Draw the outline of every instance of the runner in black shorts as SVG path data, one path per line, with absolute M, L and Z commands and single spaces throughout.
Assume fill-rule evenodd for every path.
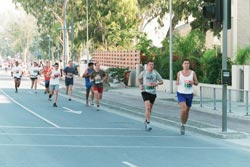
M 150 124 L 150 119 L 152 108 L 156 98 L 156 86 L 164 84 L 162 78 L 159 73 L 155 70 L 154 69 L 154 63 L 151 61 L 149 61 L 147 65 L 147 70 L 144 71 L 139 75 L 138 82 L 140 89 L 142 92 L 142 97 L 144 101 L 145 107 L 145 129 L 149 132 L 152 128 Z

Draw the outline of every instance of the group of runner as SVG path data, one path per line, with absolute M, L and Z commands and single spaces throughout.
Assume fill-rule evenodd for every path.
M 39 76 L 42 75 L 44 76 L 44 83 L 45 87 L 44 94 L 49 94 L 48 100 L 52 102 L 52 96 L 54 96 L 53 103 L 53 107 L 57 107 L 57 103 L 59 90 L 59 86 L 61 77 L 65 76 L 66 95 L 68 95 L 68 100 L 71 101 L 72 99 L 72 93 L 74 81 L 74 77 L 77 73 L 76 69 L 73 67 L 73 63 L 70 59 L 67 66 L 63 70 L 62 62 L 56 63 L 51 66 L 50 61 L 46 61 L 45 65 L 34 62 L 31 66 L 28 72 L 31 82 L 31 89 L 34 89 L 34 93 L 37 93 L 37 87 Z M 86 92 L 86 105 L 89 106 L 89 96 L 91 96 L 91 105 L 94 105 L 94 97 L 96 104 L 96 109 L 99 110 L 100 104 L 100 99 L 102 99 L 103 89 L 103 84 L 106 78 L 106 75 L 104 71 L 100 69 L 100 64 L 91 62 L 88 63 L 88 67 L 83 74 L 82 77 L 85 78 Z M 24 72 L 17 60 L 11 71 L 11 75 L 14 77 L 15 87 L 15 92 L 18 93 L 18 89 L 20 85 L 22 76 L 23 76 Z
M 44 75 L 45 83 L 45 89 L 44 94 L 49 93 L 49 99 L 51 102 L 51 98 L 54 94 L 54 100 L 53 107 L 57 107 L 57 103 L 59 86 L 60 79 L 64 74 L 65 76 L 66 93 L 69 97 L 68 100 L 71 101 L 72 93 L 73 79 L 76 72 L 72 62 L 73 61 L 68 61 L 68 66 L 61 71 L 60 71 L 59 67 L 59 63 L 55 63 L 53 67 L 50 66 L 50 62 L 48 60 L 45 67 L 41 70 L 39 70 L 38 64 L 34 63 L 32 67 L 30 68 L 31 88 L 35 87 L 34 88 L 36 94 L 37 84 L 37 78 L 40 72 Z M 193 85 L 198 85 L 198 82 L 196 74 L 193 70 L 190 69 L 190 62 L 188 59 L 184 59 L 182 65 L 182 70 L 177 73 L 176 86 L 177 84 L 177 94 L 178 102 L 180 106 L 180 114 L 181 126 L 180 131 L 183 136 L 185 133 L 185 125 L 188 119 L 190 109 L 192 104 L 193 94 Z M 140 73 L 138 78 L 138 82 L 142 97 L 144 101 L 145 107 L 145 129 L 148 131 L 152 130 L 150 123 L 150 119 L 152 110 L 156 97 L 156 87 L 163 84 L 163 80 L 160 74 L 154 69 L 154 64 L 152 60 L 147 63 L 147 69 Z M 89 62 L 88 67 L 83 74 L 81 78 L 85 78 L 86 92 L 86 106 L 89 106 L 89 95 L 91 98 L 91 105 L 94 105 L 94 98 L 95 96 L 96 108 L 99 111 L 100 103 L 100 99 L 102 99 L 103 89 L 103 84 L 107 76 L 104 71 L 100 69 L 100 64 L 98 63 Z M 17 94 L 18 88 L 20 85 L 20 81 L 23 74 L 21 67 L 20 68 L 17 61 L 12 69 L 11 75 L 14 76 L 15 84 L 15 90 Z

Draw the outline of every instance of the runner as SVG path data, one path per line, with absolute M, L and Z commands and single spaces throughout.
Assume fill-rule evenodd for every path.
M 102 100 L 103 90 L 103 84 L 106 78 L 106 75 L 104 71 L 100 69 L 100 64 L 98 63 L 95 64 L 95 68 L 94 70 L 91 74 L 90 77 L 93 81 L 93 89 L 95 97 L 96 104 L 96 108 L 98 112 L 99 111 L 100 103 L 101 98 Z
M 161 76 L 155 69 L 154 71 L 154 65 L 153 61 L 149 61 L 147 65 L 147 69 L 146 70 L 141 72 L 139 76 L 138 81 L 139 87 L 142 92 L 141 92 L 145 107 L 145 129 L 148 131 L 152 130 L 152 128 L 150 124 L 150 118 L 152 110 L 152 108 L 156 98 L 156 86 L 164 84 Z
M 51 70 L 50 75 L 50 88 L 49 99 L 51 102 L 50 98 L 51 100 L 52 95 L 54 95 L 54 100 L 53 107 L 57 107 L 58 94 L 59 88 L 60 76 L 59 63 L 55 63 L 54 66 L 55 67 Z
M 21 79 L 23 74 L 23 71 L 18 62 L 17 60 L 15 63 L 15 65 L 12 69 L 11 72 L 11 76 L 14 77 L 15 91 L 15 93 L 18 93 L 18 89 L 21 83 Z
M 31 84 L 31 89 L 35 88 L 34 89 L 34 93 L 37 93 L 37 84 L 39 72 L 40 70 L 37 63 L 35 62 L 34 61 L 33 66 L 31 66 L 29 73 L 30 74 Z
M 82 76 L 82 78 L 85 78 L 86 94 L 86 106 L 89 106 L 89 95 L 91 90 L 91 104 L 91 105 L 95 105 L 93 103 L 94 98 L 94 94 L 93 89 L 91 89 L 92 87 L 92 82 L 90 78 L 90 74 L 92 73 L 94 69 L 93 68 L 94 64 L 95 63 L 91 62 L 89 64 L 88 62 L 88 67 L 85 71 Z
M 177 76 L 176 85 L 178 86 L 177 90 L 177 94 L 178 102 L 180 106 L 180 112 L 181 126 L 180 131 L 183 136 L 185 133 L 185 125 L 188 119 L 190 109 L 192 104 L 193 94 L 193 85 L 198 85 L 198 82 L 196 74 L 194 71 L 190 70 L 190 62 L 188 59 L 184 59 L 182 64 L 183 70 L 178 72 Z
M 72 90 L 74 78 L 74 76 L 76 73 L 74 66 L 73 68 L 73 63 L 70 59 L 70 61 L 68 61 L 68 65 L 69 66 L 65 67 L 64 71 L 65 79 L 66 90 L 66 94 L 69 95 L 69 99 L 67 100 L 71 101 L 72 95 Z
M 42 69 L 43 76 L 44 74 L 45 85 L 45 89 L 44 94 L 49 93 L 50 92 L 49 88 L 50 80 L 50 74 L 52 69 L 50 63 L 50 61 L 46 61 L 46 64 L 43 70 Z

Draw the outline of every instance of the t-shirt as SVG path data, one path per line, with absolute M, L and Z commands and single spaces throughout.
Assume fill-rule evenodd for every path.
M 50 85 L 59 85 L 60 81 L 59 78 L 60 80 L 60 70 L 58 69 L 59 70 L 52 69 L 52 71 L 50 77 Z
M 45 67 L 44 70 L 44 77 L 45 81 L 50 81 L 50 76 L 49 75 L 52 70 L 52 68 L 50 67 Z
M 21 78 L 22 73 L 23 71 L 21 67 L 19 66 L 14 66 L 11 71 L 12 72 L 14 77 L 17 78 Z
M 66 76 L 64 77 L 69 78 L 73 78 L 73 75 L 76 74 L 75 68 L 67 66 L 66 68 L 65 66 L 64 72 Z
M 156 87 L 151 85 L 157 83 L 157 81 L 162 81 L 162 78 L 160 74 L 155 70 L 151 71 L 153 72 L 145 71 L 141 72 L 139 76 L 139 79 L 142 79 L 143 83 L 142 82 L 143 88 L 142 92 L 147 92 L 152 94 L 156 94 Z
M 39 72 L 40 70 L 38 66 L 36 66 L 34 67 L 33 65 L 30 69 L 30 77 L 33 78 L 37 78 L 38 74 L 39 76 Z
M 103 87 L 103 83 L 101 81 L 105 76 L 105 72 L 103 70 L 99 70 L 97 73 L 95 70 L 91 73 L 91 76 L 90 76 L 93 80 L 93 82 L 94 86 L 101 87 Z

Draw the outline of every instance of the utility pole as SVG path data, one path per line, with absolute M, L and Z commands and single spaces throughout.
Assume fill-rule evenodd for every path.
M 170 0 L 169 4 L 169 8 L 170 12 L 169 11 L 170 25 L 170 29 L 169 27 L 170 35 L 170 42 L 169 46 L 170 44 L 169 49 L 170 59 L 170 63 L 169 67 L 170 69 L 169 68 L 170 74 L 169 72 L 170 84 L 170 92 L 172 95 L 173 91 L 173 67 L 172 62 L 173 64 L 172 51 L 172 40 L 173 42 L 172 38 L 173 34 L 172 36 L 172 0 Z
M 225 70 L 227 70 L 227 35 L 228 17 L 228 0 L 224 0 L 223 5 L 223 47 L 222 64 L 222 71 Z M 223 132 L 227 131 L 227 84 L 223 83 L 222 87 L 223 91 L 222 100 L 222 130 Z M 231 8 L 231 3 L 230 6 Z M 223 76 L 223 71 L 222 74 Z
M 64 19 L 64 25 L 63 29 L 64 33 L 63 34 L 64 38 L 63 36 L 64 48 L 64 58 L 63 63 L 64 69 L 66 65 L 66 58 L 67 54 L 66 56 L 67 48 L 66 49 L 67 45 L 67 31 L 66 16 L 66 6 L 67 0 L 64 0 L 64 8 L 63 6 L 64 10 L 64 16 L 63 14 Z

